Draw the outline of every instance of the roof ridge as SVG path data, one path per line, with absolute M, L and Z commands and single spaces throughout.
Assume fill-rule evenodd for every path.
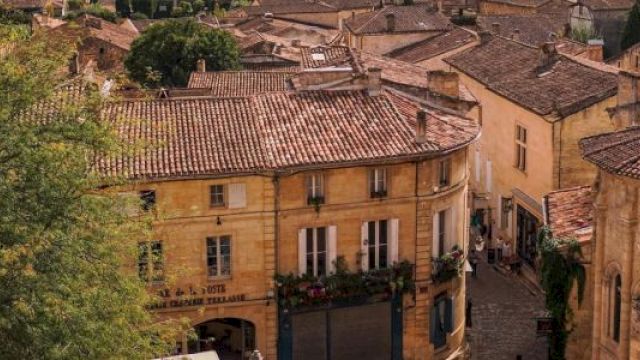
M 548 195 L 566 192 L 571 192 L 579 189 L 583 189 L 592 188 L 592 185 L 577 185 L 579 186 L 575 186 L 561 189 L 552 191 L 548 193 Z

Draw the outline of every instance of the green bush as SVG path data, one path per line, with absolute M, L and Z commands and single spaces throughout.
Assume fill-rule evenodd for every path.
M 91 15 L 96 17 L 101 18 L 107 21 L 115 23 L 117 20 L 117 14 L 97 4 L 78 10 L 70 11 L 65 15 L 64 20 L 72 20 L 77 18 L 85 14 Z
M 148 17 L 146 14 L 138 12 L 135 12 L 129 17 L 133 20 L 141 20 L 148 19 Z

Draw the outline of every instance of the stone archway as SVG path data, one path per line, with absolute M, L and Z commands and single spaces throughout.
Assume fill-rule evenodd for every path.
M 197 338 L 188 342 L 188 353 L 195 353 L 212 350 L 216 351 L 221 359 L 228 360 L 244 360 L 249 359 L 250 354 L 256 349 L 256 327 L 252 322 L 238 318 L 229 317 L 214 319 L 200 323 L 194 327 Z

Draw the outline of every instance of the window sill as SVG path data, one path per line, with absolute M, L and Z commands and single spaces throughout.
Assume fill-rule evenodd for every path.
M 212 209 L 217 209 L 226 208 L 226 204 L 222 204 L 216 205 L 210 204 L 209 208 Z
M 230 275 L 226 275 L 228 276 L 208 276 L 207 281 L 210 282 L 223 281 L 227 281 L 232 279 L 232 276 Z

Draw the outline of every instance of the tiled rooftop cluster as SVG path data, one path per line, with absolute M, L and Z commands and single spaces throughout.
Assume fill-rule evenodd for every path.
M 556 113 L 562 116 L 566 116 L 614 95 L 617 91 L 617 79 L 615 74 L 588 66 L 577 60 L 555 52 L 550 52 L 548 60 L 542 67 L 541 60 L 542 54 L 540 49 L 498 36 L 493 36 L 481 45 L 461 52 L 445 60 L 450 64 L 485 85 L 489 89 L 538 114 L 545 115 Z
M 391 32 L 415 32 L 438 31 L 445 31 L 451 29 L 451 24 L 447 17 L 436 11 L 432 6 L 418 5 L 412 6 L 387 6 L 377 11 L 358 14 L 344 22 L 345 26 L 351 31 L 356 34 L 371 34 Z M 393 29 L 389 29 L 388 18 L 391 16 L 396 19 Z
M 252 71 L 231 71 L 227 72 L 193 72 L 190 77 L 188 84 L 188 88 L 211 89 L 211 96 L 247 96 L 266 92 L 283 91 L 290 89 L 290 80 L 294 74 L 290 72 L 274 72 Z
M 414 63 L 429 59 L 473 42 L 476 38 L 473 33 L 462 28 L 457 27 L 452 30 L 416 43 L 394 50 L 386 55 L 389 57 L 406 62 Z

